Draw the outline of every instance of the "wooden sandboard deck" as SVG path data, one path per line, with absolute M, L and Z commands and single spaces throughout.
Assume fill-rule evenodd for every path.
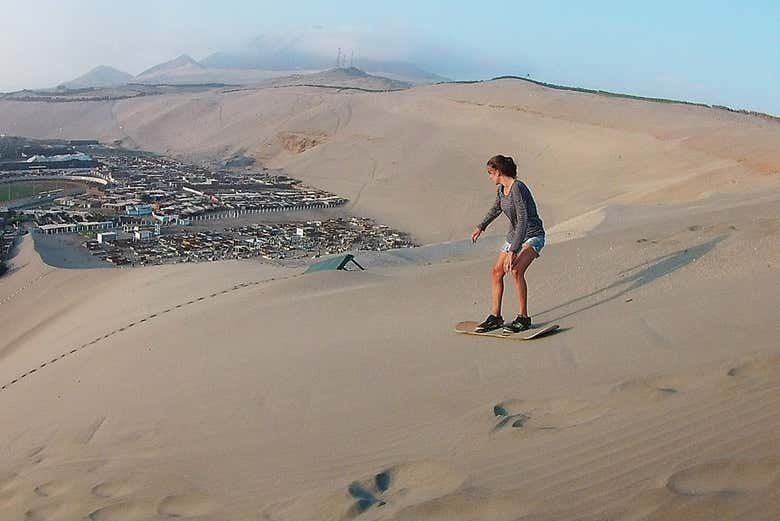
M 507 339 L 518 340 L 531 340 L 551 333 L 560 328 L 559 324 L 552 324 L 541 328 L 531 329 L 520 333 L 506 334 L 501 328 L 487 332 L 475 332 L 476 326 L 480 323 L 473 321 L 466 321 L 457 323 L 454 330 L 458 333 Z

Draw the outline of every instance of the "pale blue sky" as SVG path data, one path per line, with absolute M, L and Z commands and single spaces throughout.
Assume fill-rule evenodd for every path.
M 198 60 L 215 51 L 238 49 L 259 34 L 302 34 L 311 50 L 335 57 L 336 47 L 354 48 L 358 56 L 412 61 L 433 72 L 457 79 L 478 79 L 507 74 L 526 75 L 543 81 L 647 95 L 716 103 L 780 114 L 780 1 L 749 0 L 742 2 L 715 0 L 641 3 L 610 1 L 502 1 L 460 2 L 399 0 L 383 3 L 373 1 L 295 2 L 232 0 L 172 0 L 121 2 L 90 0 L 39 0 L 33 4 L 4 0 L 0 25 L 0 91 L 50 86 L 80 75 L 96 65 L 107 64 L 135 74 L 148 67 L 186 52 Z

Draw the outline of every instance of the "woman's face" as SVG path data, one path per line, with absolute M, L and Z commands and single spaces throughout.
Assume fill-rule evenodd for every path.
M 500 172 L 496 169 L 489 166 L 487 168 L 487 174 L 491 181 L 496 185 L 500 184 Z

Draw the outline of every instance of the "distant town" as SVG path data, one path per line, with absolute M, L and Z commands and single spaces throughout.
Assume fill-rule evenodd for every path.
M 78 237 L 80 246 L 92 256 L 117 266 L 133 266 L 179 262 L 198 262 L 259 257 L 269 260 L 300 259 L 357 250 L 380 250 L 416 246 L 409 235 L 368 219 L 346 214 L 342 208 L 348 201 L 338 195 L 307 186 L 279 171 L 255 167 L 251 158 L 236 155 L 219 167 L 186 164 L 173 158 L 102 144 L 95 140 L 35 140 L 0 135 L 0 260 L 5 259 L 18 236 L 24 233 Z M 302 211 L 322 213 L 317 218 L 295 219 Z

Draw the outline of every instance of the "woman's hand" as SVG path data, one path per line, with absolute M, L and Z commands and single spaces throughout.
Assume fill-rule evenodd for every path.
M 483 231 L 479 228 L 478 228 L 472 233 L 471 240 L 472 238 L 472 243 L 475 243 L 480 236 L 482 232 Z

